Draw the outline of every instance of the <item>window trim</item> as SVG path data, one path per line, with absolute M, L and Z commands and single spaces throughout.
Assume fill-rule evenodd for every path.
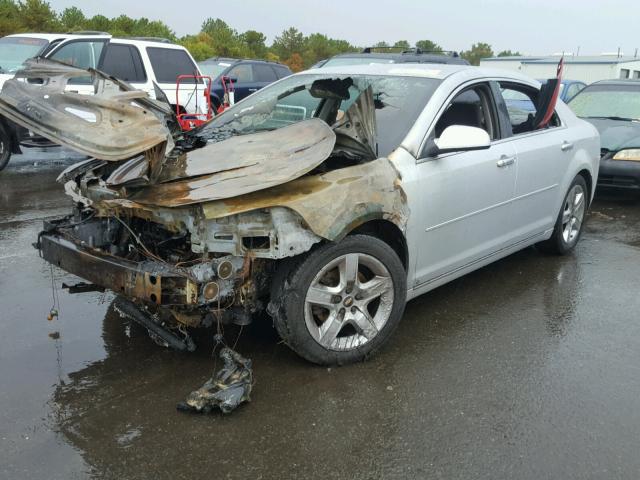
M 498 84 L 498 93 L 500 93 L 500 100 L 504 106 L 503 116 L 510 133 L 510 135 L 504 139 L 522 138 L 527 137 L 533 134 L 538 134 L 564 127 L 566 127 L 560 115 L 558 114 L 557 109 L 554 109 L 554 117 L 556 118 L 558 125 L 548 128 L 547 128 L 519 133 L 513 133 L 511 119 L 508 115 L 508 110 L 506 106 L 506 102 L 502 94 L 502 84 L 512 85 L 526 89 L 534 90 L 537 88 L 532 86 L 512 80 L 499 80 L 495 82 Z M 524 94 L 528 96 L 525 92 L 519 92 Z M 518 91 L 515 87 L 513 90 Z
M 429 126 L 420 146 L 417 162 L 420 163 L 431 160 L 434 158 L 427 155 L 427 151 L 430 146 L 430 140 L 435 131 L 436 126 L 446 109 L 457 96 L 470 89 L 485 87 L 490 98 L 490 108 L 492 108 L 493 120 L 496 123 L 495 128 L 498 135 L 498 139 L 491 139 L 491 146 L 505 140 L 504 133 L 502 126 L 503 121 L 500 114 L 500 106 L 495 97 L 495 94 L 491 85 L 492 79 L 476 79 L 460 85 L 454 89 L 440 107 L 437 113 Z M 453 155 L 458 154 L 455 152 L 446 155 Z

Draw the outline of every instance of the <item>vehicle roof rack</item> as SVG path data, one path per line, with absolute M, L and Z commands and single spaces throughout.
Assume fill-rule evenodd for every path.
M 438 51 L 426 51 L 416 47 L 409 48 L 390 46 L 375 46 L 371 47 L 365 47 L 361 53 L 368 54 L 374 53 L 379 50 L 400 50 L 400 54 L 422 54 L 441 55 L 445 55 L 453 57 L 460 57 L 459 53 L 455 51 L 446 51 L 442 50 Z
M 94 31 L 88 30 L 86 31 L 70 31 L 66 32 L 66 34 L 71 35 L 110 35 L 110 33 L 102 31 Z
M 164 43 L 173 43 L 170 39 L 161 37 L 152 37 L 137 36 L 133 37 L 126 37 L 127 39 L 134 40 L 153 42 Z

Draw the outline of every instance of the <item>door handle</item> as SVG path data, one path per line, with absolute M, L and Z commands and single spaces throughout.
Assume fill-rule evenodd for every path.
M 573 144 L 569 142 L 565 141 L 561 146 L 561 150 L 564 152 L 568 151 L 572 149 L 573 149 Z
M 515 163 L 516 159 L 516 156 L 512 156 L 502 155 L 498 161 L 496 165 L 500 168 L 504 168 Z
M 249 88 L 248 91 L 253 92 L 259 91 L 258 90 L 258 88 Z

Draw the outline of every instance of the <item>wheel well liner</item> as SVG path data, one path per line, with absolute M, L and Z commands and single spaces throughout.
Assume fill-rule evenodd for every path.
M 592 198 L 593 186 L 593 182 L 592 177 L 589 171 L 585 169 L 584 169 L 577 173 L 579 175 L 583 177 L 587 185 L 588 191 L 588 197 L 589 205 L 590 205 Z
M 387 220 L 381 219 L 374 219 L 366 222 L 360 225 L 349 233 L 349 235 L 360 234 L 364 234 L 373 236 L 387 243 L 396 253 L 400 259 L 406 271 L 409 263 L 408 252 L 408 248 L 405 236 L 400 229 L 393 223 Z

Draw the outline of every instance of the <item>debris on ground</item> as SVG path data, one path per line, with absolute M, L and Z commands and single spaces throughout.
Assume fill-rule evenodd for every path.
M 231 348 L 225 347 L 221 349 L 219 357 L 223 360 L 224 364 L 222 368 L 200 388 L 190 393 L 184 402 L 179 403 L 177 407 L 178 411 L 209 413 L 216 407 L 226 414 L 232 411 L 245 401 L 249 401 L 253 382 L 253 376 L 251 360 L 245 358 Z

